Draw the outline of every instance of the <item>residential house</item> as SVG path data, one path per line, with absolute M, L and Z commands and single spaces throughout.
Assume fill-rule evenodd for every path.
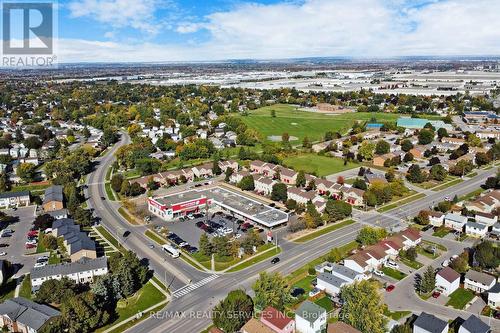
M 21 191 L 17 192 L 9 192 L 1 193 L 0 196 L 0 208 L 18 207 L 23 206 L 27 206 L 31 204 L 31 200 L 30 193 L 29 191 Z
M 448 333 L 449 326 L 447 321 L 444 321 L 430 314 L 422 312 L 420 316 L 414 321 L 413 326 L 413 333 Z
M 348 324 L 345 323 L 340 321 L 339 321 L 332 323 L 328 324 L 327 333 L 361 333 L 361 332 Z
M 211 163 L 206 163 L 201 165 L 193 167 L 192 170 L 194 175 L 198 178 L 208 178 L 213 176 L 213 170 L 212 172 L 213 166 L 213 164 Z
M 476 316 L 472 314 L 469 318 L 462 323 L 458 330 L 458 333 L 489 333 L 491 332 L 491 328 L 485 323 Z
M 473 201 L 465 203 L 464 205 L 468 210 L 473 211 L 487 213 L 491 213 L 495 208 L 500 207 L 500 190 L 495 190 L 485 194 Z
M 298 174 L 297 172 L 291 169 L 279 166 L 275 168 L 275 173 L 279 171 L 280 181 L 288 185 L 295 185 L 297 176 Z
M 44 212 L 56 211 L 64 208 L 63 186 L 59 185 L 53 185 L 48 187 L 45 191 L 44 199 L 42 205 Z
M 466 216 L 464 216 L 457 214 L 453 213 L 449 213 L 445 215 L 444 222 L 446 227 L 452 229 L 459 231 L 463 231 L 464 227 L 468 220 Z
M 465 226 L 465 233 L 470 236 L 482 238 L 486 236 L 488 230 L 487 226 L 481 223 L 474 222 L 472 221 L 468 221 Z
M 69 214 L 67 209 L 62 209 L 61 210 L 51 211 L 47 213 L 52 217 L 57 220 L 58 219 L 68 218 Z
M 460 287 L 460 274 L 451 268 L 449 267 L 443 267 L 436 275 L 435 286 L 437 290 L 441 291 L 444 295 L 448 296 Z
M 246 322 L 240 330 L 241 333 L 275 333 L 274 331 L 261 321 L 258 320 L 254 318 L 252 318 L 247 322 Z
M 317 195 L 315 191 L 307 191 L 300 189 L 296 187 L 289 187 L 287 193 L 287 198 L 290 199 L 294 200 L 298 203 L 306 205 L 310 200 L 311 202 L 316 199 Z
M 464 288 L 469 289 L 473 291 L 478 293 L 482 293 L 490 290 L 494 286 L 496 282 L 496 278 L 490 275 L 470 269 L 465 275 L 464 284 Z
M 321 333 L 325 331 L 327 326 L 327 315 L 326 310 L 322 307 L 310 301 L 306 300 L 307 301 L 303 302 L 295 312 L 296 330 L 301 333 Z
M 60 316 L 60 312 L 46 305 L 36 303 L 23 297 L 17 297 L 5 300 L 4 302 L 0 304 L 0 327 L 6 327 L 9 332 L 35 333 L 40 331 L 48 321 L 56 317 Z
M 500 308 L 500 282 L 497 282 L 488 292 L 488 305 L 492 308 Z
M 269 306 L 262 311 L 260 315 L 260 321 L 265 325 L 277 333 L 295 333 L 295 321 L 291 318 L 290 318 L 285 314 L 272 307 Z
M 74 220 L 62 218 L 64 219 L 55 220 L 52 225 L 52 235 L 56 237 L 61 237 L 72 262 L 75 262 L 79 260 L 83 257 L 92 258 L 90 259 L 97 258 L 95 242 L 84 232 L 80 232 L 80 225 L 75 224 Z
M 496 140 L 500 139 L 500 132 L 498 131 L 478 131 L 474 134 L 476 134 L 476 136 L 483 140 L 489 139 L 491 138 L 498 139 Z
M 492 229 L 490 233 L 490 237 L 498 239 L 500 239 L 500 223 L 498 222 L 492 226 Z
M 365 191 L 357 188 L 351 187 L 348 188 L 344 187 L 345 188 L 344 195 L 344 200 L 348 203 L 354 206 L 362 206 L 364 201 L 364 198 L 363 198 Z
M 331 271 L 327 272 L 320 273 L 317 278 L 317 288 L 324 290 L 327 294 L 332 295 L 336 295 L 340 293 L 341 287 L 354 283 L 356 281 L 360 281 L 368 277 L 363 273 L 361 273 L 343 265 L 334 264 L 329 267 Z
M 408 228 L 403 231 L 399 233 L 403 238 L 403 249 L 406 250 L 412 247 L 414 247 L 420 244 L 422 239 L 420 232 L 418 229 L 410 228 Z
M 442 226 L 444 222 L 444 218 L 445 214 L 444 213 L 432 210 L 428 210 L 430 211 L 427 211 L 429 216 L 429 223 L 434 226 L 439 227 L 441 227 Z
M 230 176 L 229 180 L 231 183 L 238 184 L 244 177 L 253 175 L 250 172 L 246 171 L 240 171 L 234 173 Z
M 224 161 L 219 161 L 219 166 L 222 171 L 223 172 L 227 172 L 225 171 L 229 168 L 233 170 L 233 172 L 237 172 L 239 167 L 238 163 L 236 161 L 232 160 L 226 160 Z
M 94 277 L 104 275 L 108 273 L 107 258 L 108 257 L 105 256 L 93 259 L 83 257 L 76 262 L 68 263 L 64 263 L 42 266 L 44 267 L 33 267 L 30 273 L 32 292 L 36 292 L 45 281 L 55 279 L 59 280 L 65 277 L 71 279 L 77 284 L 84 283 L 91 283 L 94 281 Z
M 397 156 L 393 153 L 386 153 L 386 154 L 375 156 L 372 161 L 373 165 L 376 166 L 383 167 L 386 160 L 390 160 Z
M 261 174 L 263 174 L 263 168 L 266 163 L 262 161 L 258 160 L 251 161 L 249 167 L 251 172 Z
M 465 143 L 465 140 L 460 138 L 446 137 L 441 138 L 441 140 L 442 143 L 447 143 L 455 145 L 455 149 L 456 148 L 460 146 Z
M 262 176 L 254 180 L 255 191 L 261 195 L 266 195 L 266 196 L 271 194 L 273 186 L 277 183 L 276 181 L 270 178 Z
M 317 178 L 319 179 L 315 179 L 316 190 L 320 196 L 321 195 L 329 194 L 331 193 L 331 189 L 335 184 L 335 183 L 325 179 Z
M 424 146 L 417 146 L 409 150 L 409 154 L 410 152 L 414 157 L 416 159 L 420 159 L 424 158 L 424 153 L 426 149 L 426 147 Z
M 490 213 L 476 212 L 474 217 L 476 222 L 489 226 L 491 226 L 498 222 L 498 216 Z

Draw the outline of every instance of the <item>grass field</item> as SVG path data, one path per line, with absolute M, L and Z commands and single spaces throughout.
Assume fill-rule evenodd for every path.
M 385 275 L 389 276 L 397 280 L 400 280 L 407 276 L 406 275 L 406 274 L 397 270 L 393 269 L 389 267 L 383 267 L 382 271 L 386 274 Z
M 449 301 L 445 304 L 448 306 L 451 306 L 457 309 L 463 309 L 467 304 L 469 302 L 474 298 L 474 294 L 469 290 L 468 290 L 460 288 L 456 290 L 448 297 L 450 297 Z
M 111 244 L 117 248 L 120 248 L 120 245 L 114 236 L 113 236 L 102 226 L 95 227 L 103 237 Z
M 160 236 L 154 232 L 150 230 L 146 230 L 145 233 L 145 235 L 156 243 L 160 245 L 168 244 L 167 243 L 167 241 L 165 240 Z
M 301 243 L 307 242 L 320 236 L 333 231 L 349 225 L 355 222 L 352 220 L 348 220 L 346 221 L 339 222 L 335 223 L 332 223 L 321 229 L 310 233 L 302 237 L 295 239 L 294 242 Z
M 324 176 L 354 168 L 359 167 L 357 163 L 348 162 L 345 166 L 343 160 L 339 158 L 334 157 L 320 156 L 316 154 L 309 153 L 305 154 L 302 154 L 295 156 L 288 157 L 284 159 L 283 164 L 297 171 L 303 170 L 304 172 L 316 174 L 318 176 Z
M 113 190 L 110 183 L 106 183 L 105 186 L 105 191 L 107 196 L 109 200 L 114 201 L 116 200 L 116 198 Z
M 385 205 L 378 209 L 376 210 L 379 212 L 386 212 L 390 210 L 394 209 L 402 205 L 422 198 L 426 196 L 424 193 L 412 193 L 414 194 L 409 193 L 409 195 L 405 198 L 404 199 L 400 198 L 396 198 L 394 203 L 392 203 Z
M 314 302 L 316 304 L 324 308 L 327 312 L 328 313 L 333 310 L 333 304 L 329 297 L 325 296 L 325 297 L 319 299 Z
M 281 248 L 278 247 L 277 249 L 272 249 L 260 254 L 255 255 L 250 259 L 235 266 L 227 271 L 228 272 L 234 272 L 242 270 L 255 264 L 260 262 L 278 255 L 280 252 L 281 254 Z
M 19 292 L 19 296 L 22 297 L 29 299 L 31 299 L 32 294 L 31 293 L 31 283 L 30 276 L 28 273 L 24 278 L 21 284 Z
M 440 191 L 452 186 L 456 185 L 462 182 L 463 180 L 464 179 L 458 178 L 456 179 L 451 181 L 443 184 L 439 186 L 433 188 L 432 190 L 435 191 Z
M 450 231 L 450 229 L 444 227 L 440 227 L 436 229 L 436 231 L 431 235 L 437 237 L 442 238 L 447 235 Z
M 283 104 L 277 104 L 250 111 L 249 116 L 242 116 L 242 120 L 250 127 L 255 129 L 260 132 L 264 140 L 269 136 L 275 135 L 280 136 L 285 132 L 301 141 L 306 135 L 312 140 L 321 140 L 327 131 L 339 132 L 343 135 L 350 128 L 356 120 L 365 121 L 369 121 L 374 117 L 377 122 L 390 121 L 396 121 L 402 114 L 382 113 L 351 113 L 332 115 L 303 111 L 298 110 L 296 106 Z M 277 117 L 271 117 L 271 110 L 275 111 Z
M 404 264 L 409 267 L 413 268 L 414 269 L 418 269 L 422 267 L 424 265 L 420 263 L 420 262 L 407 259 L 407 258 L 400 257 L 399 260 Z

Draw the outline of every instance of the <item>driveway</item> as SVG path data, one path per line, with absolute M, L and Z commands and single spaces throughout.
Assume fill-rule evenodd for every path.
M 14 264 L 19 264 L 23 267 L 14 275 L 17 277 L 29 272 L 34 265 L 36 259 L 36 255 L 25 255 L 25 249 L 26 235 L 31 227 L 35 217 L 36 206 L 30 206 L 26 207 L 21 207 L 16 210 L 5 210 L 4 212 L 8 215 L 18 217 L 19 221 L 11 224 L 6 228 L 14 230 L 14 232 L 11 237 L 0 238 L 0 242 L 8 244 L 10 246 L 0 249 L 0 252 L 6 252 L 7 254 L 1 258 L 9 261 Z

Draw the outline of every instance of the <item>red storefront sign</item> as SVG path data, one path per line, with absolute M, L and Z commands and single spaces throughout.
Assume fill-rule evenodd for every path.
M 198 207 L 207 203 L 207 198 L 199 198 L 201 199 L 197 199 L 190 201 L 174 205 L 172 205 L 172 209 L 174 213 L 180 211 L 182 211 L 190 209 L 194 209 Z
M 158 202 L 152 199 L 148 199 L 149 204 L 160 210 L 165 210 L 166 206 L 164 205 L 159 204 Z

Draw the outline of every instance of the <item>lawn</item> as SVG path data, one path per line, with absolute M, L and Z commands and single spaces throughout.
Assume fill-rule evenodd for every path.
M 115 194 L 112 188 L 110 183 L 106 183 L 105 186 L 105 191 L 107 196 L 109 200 L 114 201 L 116 200 Z
M 20 297 L 25 297 L 23 298 L 31 299 L 31 285 L 30 276 L 28 273 L 24 278 L 20 287 L 19 294 Z
M 451 294 L 449 295 L 450 299 L 449 300 L 446 304 L 447 306 L 451 306 L 457 309 L 462 309 L 474 298 L 474 294 L 469 290 L 461 288 L 459 288 Z
M 411 314 L 411 311 L 395 311 L 393 312 L 386 308 L 384 310 L 384 315 L 396 321 L 398 321 L 402 318 L 407 316 Z
M 136 220 L 129 214 L 126 211 L 123 207 L 120 207 L 118 210 L 118 211 L 123 218 L 127 220 L 127 222 L 131 224 L 136 225 L 138 224 Z
M 395 202 L 382 206 L 382 207 L 376 210 L 379 212 L 386 212 L 390 210 L 394 209 L 400 206 L 411 202 L 422 198 L 426 196 L 424 193 L 420 193 L 416 194 L 415 192 L 410 192 L 406 197 L 400 198 L 402 197 L 397 197 L 391 200 Z
M 333 306 L 332 301 L 328 298 L 330 297 L 325 296 L 325 297 L 319 299 L 314 302 L 316 304 L 324 308 L 327 312 L 328 313 L 332 311 L 333 310 Z
M 265 260 L 275 256 L 282 252 L 280 247 L 279 247 L 275 250 L 270 250 L 266 252 L 259 254 L 255 255 L 250 259 L 246 261 L 235 266 L 227 271 L 228 272 L 234 272 L 239 271 Z
M 447 235 L 450 231 L 450 229 L 444 227 L 440 227 L 436 229 L 436 230 L 432 235 L 436 237 L 442 238 Z
M 383 271 L 385 275 L 389 276 L 397 280 L 400 280 L 407 276 L 406 274 L 397 270 L 393 269 L 389 267 L 383 267 L 382 271 Z
M 297 106 L 284 104 L 277 104 L 250 111 L 249 116 L 242 116 L 241 118 L 248 126 L 257 130 L 262 136 L 264 140 L 273 135 L 280 136 L 286 132 L 302 141 L 305 136 L 314 141 L 321 140 L 327 131 L 339 132 L 344 135 L 349 128 L 351 128 L 355 120 L 365 121 L 369 121 L 374 117 L 378 122 L 385 121 L 395 121 L 402 115 L 393 113 L 361 113 L 357 112 L 351 113 L 331 115 L 313 112 L 302 111 L 297 108 Z M 275 111 L 276 117 L 271 117 L 271 110 Z
M 148 282 L 138 291 L 133 295 L 128 298 L 118 301 L 117 308 L 116 306 L 117 319 L 110 324 L 98 330 L 101 332 L 110 327 L 116 324 L 125 320 L 130 317 L 135 316 L 139 313 L 161 302 L 166 299 L 166 296 L 162 293 L 152 284 Z M 149 313 L 145 313 L 144 316 L 149 316 Z
M 335 223 L 332 223 L 318 230 L 301 237 L 294 240 L 293 241 L 297 243 L 303 243 L 314 239 L 320 236 L 334 231 L 354 223 L 354 220 L 348 220 L 344 221 Z
M 152 240 L 158 244 L 161 245 L 167 244 L 167 241 L 160 236 L 154 232 L 150 230 L 146 230 L 145 235 Z
M 469 193 L 458 198 L 459 201 L 464 201 L 473 199 L 480 195 L 484 190 L 485 189 L 480 188 L 478 189 L 473 191 Z
M 293 284 L 293 287 L 305 289 L 303 290 L 307 293 L 313 289 L 312 282 L 315 278 L 316 280 L 316 275 L 307 275 L 305 277 Z
M 464 179 L 458 178 L 456 179 L 451 181 L 443 184 L 439 186 L 433 188 L 432 190 L 435 191 L 440 191 L 452 186 L 456 185 L 462 182 L 463 180 Z
M 412 260 L 410 260 L 406 258 L 400 257 L 399 260 L 404 264 L 407 266 L 417 270 L 423 266 L 420 262 Z
M 120 247 L 120 245 L 116 239 L 102 226 L 95 227 L 97 228 L 95 229 L 98 230 L 101 235 L 111 244 L 115 246 L 115 247 L 119 249 Z
M 359 167 L 359 164 L 350 162 L 345 165 L 343 159 L 335 157 L 322 156 L 311 153 L 308 153 L 295 156 L 288 157 L 283 160 L 283 164 L 297 171 L 302 170 L 307 173 L 314 174 L 320 177 L 351 169 Z

